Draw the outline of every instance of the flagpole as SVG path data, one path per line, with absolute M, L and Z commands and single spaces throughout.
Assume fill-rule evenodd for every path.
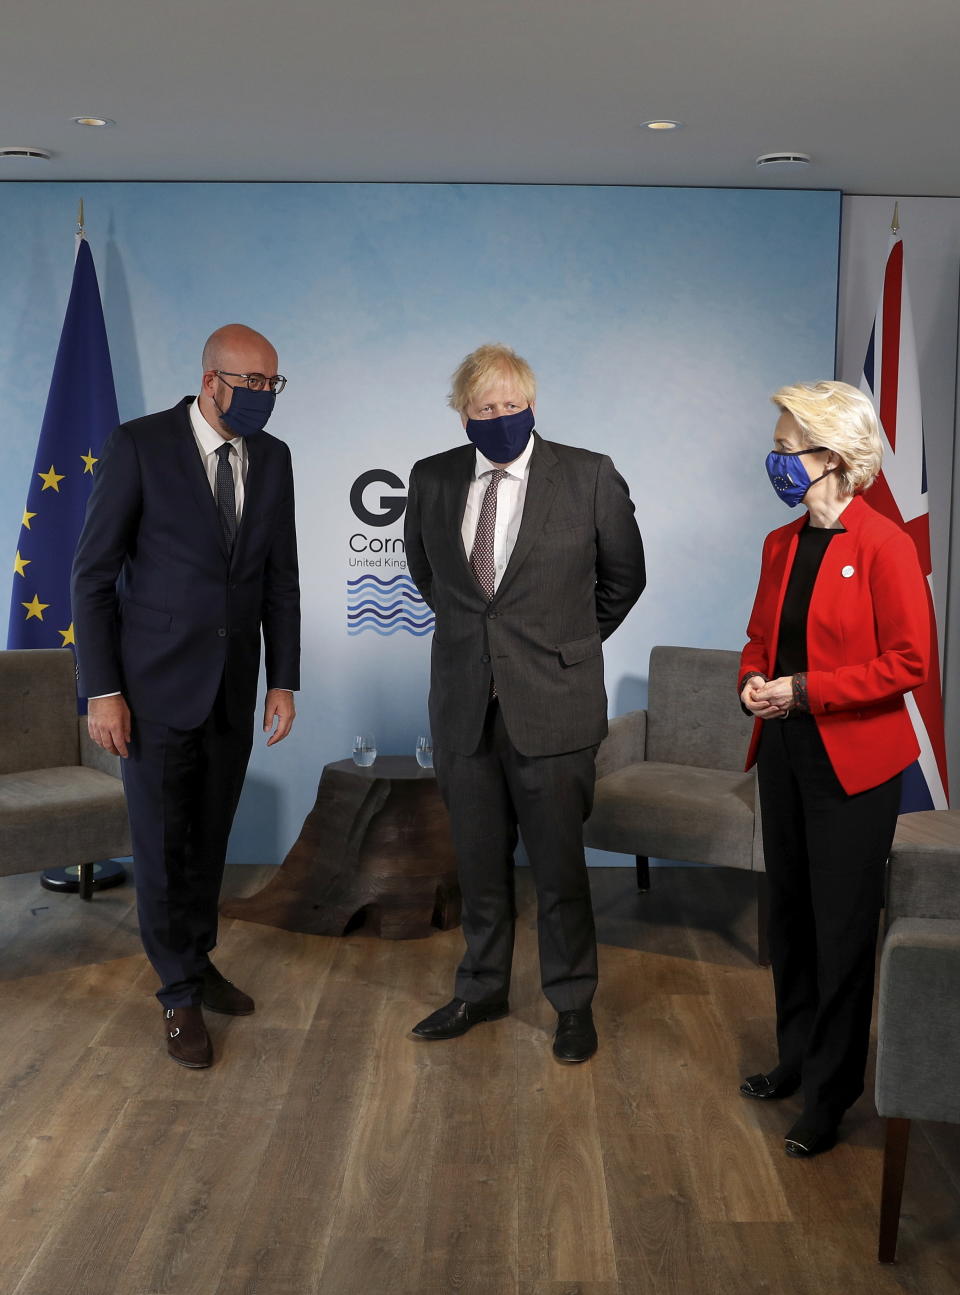
M 899 234 L 901 227 L 899 217 L 899 202 L 895 200 L 895 204 L 893 216 L 891 224 L 891 235 L 896 236 Z

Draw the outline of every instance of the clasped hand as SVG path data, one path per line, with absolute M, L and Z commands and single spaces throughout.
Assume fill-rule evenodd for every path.
M 748 710 L 762 719 L 783 718 L 795 705 L 793 686 L 793 676 L 786 676 L 764 682 L 760 676 L 753 676 L 747 680 L 741 693 L 741 700 Z

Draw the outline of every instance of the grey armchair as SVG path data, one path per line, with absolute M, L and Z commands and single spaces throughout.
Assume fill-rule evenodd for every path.
M 652 648 L 649 667 L 648 707 L 611 720 L 609 734 L 598 751 L 594 810 L 585 825 L 584 840 L 588 847 L 635 855 L 639 889 L 649 888 L 649 857 L 746 869 L 758 875 L 758 961 L 767 963 L 766 891 L 755 771 L 742 771 L 752 726 L 738 704 L 736 690 L 739 655 L 735 651 L 659 646 Z
M 80 865 L 80 897 L 90 899 L 94 860 L 130 854 L 130 842 L 124 794 L 119 775 L 119 760 L 89 740 L 85 719 L 77 716 L 75 663 L 70 649 L 50 650 L 16 650 L 0 652 L 0 875 L 58 867 Z
M 886 914 L 887 931 L 881 952 L 876 1080 L 876 1106 L 886 1125 L 878 1253 L 881 1263 L 895 1259 L 910 1123 L 914 1119 L 960 1123 L 960 810 L 915 813 L 901 816 L 889 860 Z

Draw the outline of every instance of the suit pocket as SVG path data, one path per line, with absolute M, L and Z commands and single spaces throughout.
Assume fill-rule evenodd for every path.
M 602 644 L 599 632 L 595 632 L 589 635 L 558 646 L 558 651 L 562 664 L 566 666 L 572 666 L 590 658 L 601 654 Z
M 121 619 L 125 625 L 161 632 L 169 632 L 172 622 L 172 615 L 131 601 L 125 601 L 122 606 Z

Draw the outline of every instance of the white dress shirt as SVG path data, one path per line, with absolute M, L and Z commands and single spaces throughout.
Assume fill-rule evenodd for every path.
M 529 473 L 529 465 L 534 446 L 534 438 L 532 433 L 523 452 L 514 462 L 503 469 L 507 475 L 501 479 L 498 489 L 496 519 L 494 536 L 495 592 L 510 559 L 520 528 Z M 469 486 L 461 530 L 461 536 L 465 552 L 469 560 L 474 542 L 482 503 L 490 478 L 482 474 L 494 471 L 497 467 L 477 450 L 473 481 Z
M 194 437 L 199 450 L 214 498 L 216 498 L 216 477 L 218 462 L 216 451 L 223 443 L 230 446 L 229 461 L 233 472 L 238 526 L 242 516 L 244 497 L 244 488 L 248 466 L 247 448 L 242 437 L 226 440 L 207 422 L 199 408 L 199 401 L 195 399 L 188 409 Z

